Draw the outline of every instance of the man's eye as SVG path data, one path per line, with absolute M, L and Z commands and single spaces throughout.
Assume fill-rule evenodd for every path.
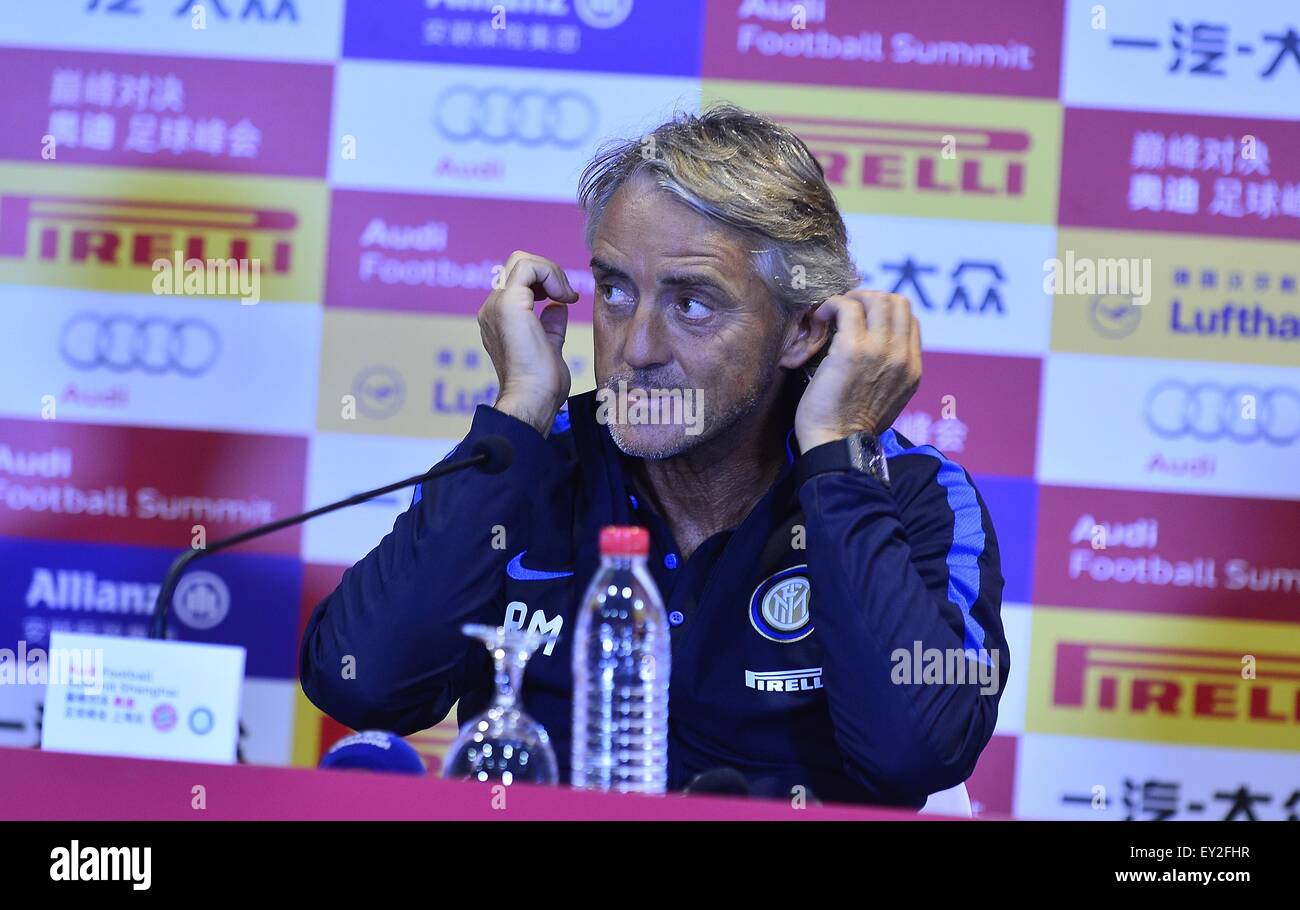
M 599 290 L 601 300 L 609 305 L 618 306 L 626 305 L 632 303 L 632 298 L 620 289 L 611 285 L 605 284 L 601 284 Z
M 711 315 L 713 311 L 711 307 L 695 298 L 684 298 L 679 300 L 677 306 L 682 316 L 689 320 L 701 320 L 707 318 Z

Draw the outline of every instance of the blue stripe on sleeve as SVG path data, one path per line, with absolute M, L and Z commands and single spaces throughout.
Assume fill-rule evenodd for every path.
M 980 585 L 980 570 L 978 561 L 984 550 L 985 540 L 981 511 L 975 491 L 961 467 L 948 459 L 934 447 L 926 445 L 903 449 L 893 430 L 889 429 L 879 438 L 886 457 L 910 454 L 920 454 L 936 457 L 940 462 L 937 480 L 945 490 L 948 504 L 954 515 L 953 539 L 946 561 L 949 573 L 948 599 L 959 607 L 963 617 L 965 633 L 963 648 L 977 652 L 981 663 L 990 664 L 989 656 L 982 650 L 986 632 L 970 612 L 979 595 Z

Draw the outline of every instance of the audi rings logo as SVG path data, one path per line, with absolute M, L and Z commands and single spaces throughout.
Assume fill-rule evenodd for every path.
M 450 88 L 437 99 L 434 117 L 435 126 L 447 139 L 458 142 L 480 141 L 492 144 L 516 143 L 526 146 L 552 145 L 567 148 L 578 146 L 592 134 L 596 127 L 597 113 L 594 102 L 576 91 L 547 92 L 539 89 L 514 90 L 503 86 L 479 87 L 462 84 Z
M 633 0 L 574 0 L 574 12 L 583 23 L 591 27 L 606 29 L 616 27 L 624 22 L 632 11 Z
M 127 314 L 104 315 L 84 311 L 72 317 L 63 327 L 59 341 L 61 355 L 69 365 L 82 370 L 104 368 L 118 372 L 137 370 L 153 374 L 177 373 L 188 376 L 197 376 L 209 371 L 220 354 L 220 339 L 216 330 L 208 323 L 192 318 L 175 320 L 159 316 L 138 317 Z
M 1147 397 L 1145 407 L 1147 423 L 1153 432 L 1164 438 L 1175 439 L 1188 436 L 1204 441 L 1229 439 L 1244 443 L 1262 440 L 1279 445 L 1290 445 L 1300 439 L 1300 391 L 1287 387 L 1262 388 L 1246 385 L 1225 386 L 1212 383 L 1189 383 L 1169 379 L 1152 388 Z
M 179 619 L 188 626 L 196 630 L 209 630 L 220 624 L 228 614 L 230 606 L 230 593 L 224 581 L 212 572 L 204 571 L 193 571 L 184 575 L 177 584 L 173 598 L 173 607 Z

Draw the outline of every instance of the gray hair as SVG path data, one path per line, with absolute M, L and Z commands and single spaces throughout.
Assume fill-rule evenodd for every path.
M 584 169 L 579 181 L 578 200 L 586 215 L 586 242 L 591 247 L 598 224 L 610 199 L 627 180 L 640 173 L 650 174 L 658 187 L 669 192 L 700 213 L 726 225 L 752 243 L 754 269 L 788 316 L 819 305 L 826 297 L 847 292 L 858 284 L 858 274 L 848 250 L 846 229 L 822 168 L 805 144 L 792 131 L 758 115 L 729 104 L 717 104 L 699 115 L 680 113 L 641 138 L 606 142 Z

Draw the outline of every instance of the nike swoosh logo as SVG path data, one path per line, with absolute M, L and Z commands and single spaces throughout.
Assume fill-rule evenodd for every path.
M 508 575 L 513 579 L 523 581 L 535 581 L 555 579 L 572 576 L 573 571 L 561 572 L 529 569 L 523 566 L 522 561 L 527 551 L 525 550 L 516 555 L 508 564 L 506 570 Z

